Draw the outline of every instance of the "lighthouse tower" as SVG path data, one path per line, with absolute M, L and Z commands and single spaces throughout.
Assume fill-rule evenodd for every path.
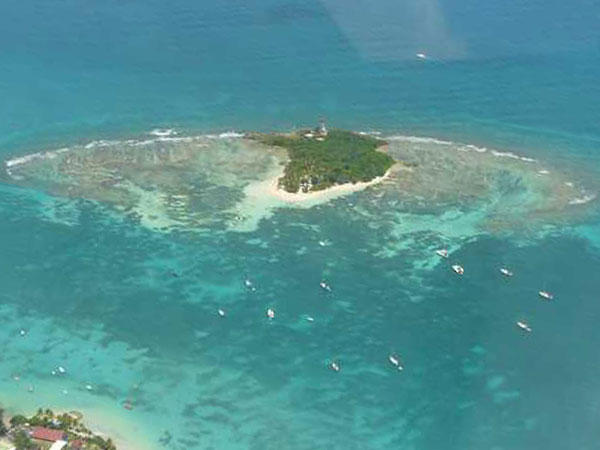
M 318 131 L 321 136 L 327 136 L 328 132 L 327 128 L 326 127 L 326 122 L 325 118 L 321 117 L 319 120 L 319 124 Z

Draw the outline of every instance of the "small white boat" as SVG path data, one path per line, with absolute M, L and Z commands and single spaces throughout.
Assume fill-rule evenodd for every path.
M 66 373 L 66 369 L 64 367 L 60 366 L 57 368 L 59 373 L 61 374 L 65 374 Z
M 333 291 L 332 290 L 330 286 L 324 281 L 321 281 L 319 284 L 321 288 L 329 292 Z
M 542 291 L 539 291 L 539 296 L 547 300 L 551 300 L 555 297 L 549 292 L 544 290 L 540 290 Z
M 427 59 L 427 55 L 424 53 L 417 53 L 416 56 L 419 59 L 423 59 L 421 60 Z
M 246 288 L 252 291 L 254 291 L 256 290 L 251 281 L 252 280 L 246 279 L 245 278 L 244 284 Z
M 306 316 L 306 320 L 310 322 L 314 322 L 314 318 L 311 316 Z
M 448 254 L 449 254 L 447 249 L 438 249 L 440 250 L 436 250 L 436 254 L 441 257 L 444 258 L 448 258 Z
M 462 266 L 458 265 L 452 265 L 452 269 L 459 275 L 463 275 L 464 273 L 464 268 Z
M 90 391 L 94 388 L 89 384 L 88 384 L 85 386 L 88 391 Z
M 400 360 L 398 356 L 393 354 L 392 354 L 390 355 L 389 355 L 388 359 L 392 365 L 393 365 L 400 371 L 404 370 L 403 369 L 403 367 L 400 363 Z
M 20 332 L 20 336 L 24 337 L 25 335 L 26 337 L 27 331 L 25 329 L 21 329 Z
M 318 243 L 319 245 L 323 247 L 327 245 L 328 244 L 324 241 L 320 240 Z
M 270 308 L 268 308 L 266 312 L 266 316 L 270 319 L 274 319 L 275 315 L 275 313 L 274 309 Z
M 532 330 L 530 326 L 525 322 L 521 321 L 517 321 L 517 323 L 516 323 L 519 328 L 527 332 L 531 332 Z
M 509 270 L 508 269 L 503 267 L 504 268 L 500 268 L 500 272 L 505 276 L 507 277 L 511 277 L 513 276 L 513 272 Z
M 337 362 L 333 361 L 334 362 L 331 362 L 329 366 L 331 370 L 336 371 L 334 372 L 339 372 L 340 370 L 340 366 Z
M 221 317 L 225 317 L 226 314 L 224 310 L 222 309 L 218 309 L 218 315 Z

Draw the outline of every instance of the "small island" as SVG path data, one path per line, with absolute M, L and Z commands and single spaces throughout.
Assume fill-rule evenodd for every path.
M 0 448 L 9 448 L 19 450 L 44 450 L 48 449 L 81 450 L 116 450 L 115 444 L 108 438 L 104 438 L 92 432 L 82 424 L 82 415 L 77 412 L 73 412 L 58 414 L 48 409 L 44 410 L 40 409 L 31 418 L 19 414 L 12 417 L 5 423 L 2 410 L 0 410 Z
M 251 133 L 247 137 L 269 146 L 276 146 L 286 149 L 289 157 L 283 176 L 279 180 L 279 187 L 290 193 L 306 193 L 323 190 L 336 185 L 370 182 L 376 178 L 384 176 L 395 162 L 384 150 L 387 144 L 385 141 L 368 135 L 337 129 L 328 131 L 323 122 L 316 130 L 304 130 L 283 134 L 273 134 Z

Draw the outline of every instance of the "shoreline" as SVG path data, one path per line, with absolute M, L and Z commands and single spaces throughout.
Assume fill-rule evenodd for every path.
M 82 416 L 80 422 L 94 434 L 105 439 L 109 438 L 115 445 L 118 450 L 148 450 L 157 447 L 151 443 L 139 438 L 144 435 L 144 430 L 128 421 L 128 429 L 120 429 L 119 425 L 124 423 L 116 418 L 117 423 L 112 423 L 111 419 L 107 416 L 107 412 L 98 411 L 93 408 L 89 409 L 83 408 L 68 410 L 50 408 L 56 415 L 78 413 Z M 4 420 L 5 424 L 9 424 L 12 417 L 16 415 L 24 415 L 27 417 L 34 415 L 35 411 L 20 410 L 9 406 L 7 409 L 4 405 Z M 130 437 L 126 437 L 125 432 L 135 437 L 135 441 Z
M 375 178 L 367 182 L 347 183 L 334 185 L 325 189 L 311 192 L 298 192 L 296 193 L 288 192 L 279 187 L 279 181 L 282 175 L 280 174 L 267 180 L 267 186 L 266 193 L 271 196 L 290 204 L 294 204 L 317 200 L 321 200 L 325 201 L 352 193 L 361 191 L 367 188 L 378 184 L 388 179 L 397 163 L 396 163 L 381 176 Z
M 388 180 L 397 169 L 399 165 L 396 163 L 387 170 L 385 174 L 368 182 L 348 183 L 333 186 L 326 189 L 307 193 L 289 193 L 279 187 L 279 179 L 284 175 L 284 167 L 278 164 L 268 170 L 264 179 L 251 182 L 243 188 L 244 198 L 231 210 L 240 220 L 231 224 L 229 229 L 239 231 L 251 231 L 257 228 L 260 221 L 271 216 L 276 208 L 298 208 L 305 209 L 326 203 L 334 199 L 360 191 Z

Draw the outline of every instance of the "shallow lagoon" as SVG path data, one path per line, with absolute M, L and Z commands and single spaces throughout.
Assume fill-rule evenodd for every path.
M 28 254 L 13 249 L 14 258 L 1 269 L 12 274 L 5 288 L 2 382 L 12 404 L 32 409 L 40 405 L 82 410 L 115 436 L 143 436 L 142 448 L 313 448 L 321 445 L 336 448 L 377 448 L 383 446 L 459 448 L 544 441 L 545 430 L 562 422 L 564 409 L 581 420 L 579 429 L 563 436 L 565 446 L 586 430 L 586 413 L 574 404 L 592 406 L 586 394 L 575 390 L 559 409 L 549 399 L 558 386 L 596 385 L 593 343 L 597 337 L 594 314 L 585 303 L 586 293 L 598 288 L 592 274 L 599 258 L 577 231 L 596 215 L 595 201 L 576 201 L 596 191 L 583 170 L 578 175 L 544 162 L 459 144 L 403 137 L 391 138 L 389 152 L 403 162 L 386 182 L 328 202 L 295 207 L 270 201 L 248 208 L 243 199 L 245 187 L 273 174 L 285 156 L 274 150 L 252 148 L 237 136 L 202 137 L 179 140 L 152 139 L 82 146 L 9 166 L 12 183 L 29 187 L 2 186 L 3 207 L 14 205 L 9 226 L 28 236 Z M 578 332 L 566 337 L 560 333 L 564 316 L 579 324 Z M 568 272 L 589 270 L 588 284 L 569 282 Z M 386 359 L 391 352 L 400 354 L 406 370 L 398 372 Z M 536 293 L 542 288 L 555 292 L 557 301 L 542 304 Z M 514 323 L 526 318 L 534 330 L 530 336 L 520 334 Z M 578 261 L 577 268 L 555 266 L 566 253 Z M 459 279 L 448 266 L 457 261 L 465 266 L 465 276 Z M 452 249 L 449 261 L 441 260 L 433 251 L 441 246 Z M 508 281 L 497 271 L 504 264 L 516 274 Z M 339 360 L 342 370 L 336 374 L 326 367 L 332 359 Z M 583 356 L 564 359 L 576 342 Z M 60 364 L 68 368 L 64 377 L 50 374 Z M 332 294 L 319 289 L 321 279 L 333 286 Z M 277 312 L 273 322 L 264 317 L 269 306 Z M 121 408 L 127 399 L 135 404 L 133 412 Z M 239 228 L 238 214 L 253 225 Z M 244 279 L 250 279 L 256 291 L 245 288 Z M 118 184 L 106 183 L 108 170 Z

